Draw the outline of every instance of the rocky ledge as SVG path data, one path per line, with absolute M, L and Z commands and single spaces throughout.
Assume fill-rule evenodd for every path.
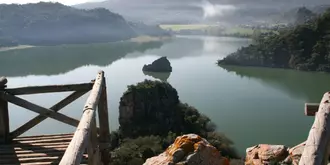
M 202 165 L 229 165 L 229 160 L 221 155 L 219 151 L 206 140 L 203 138 L 195 134 L 188 134 L 181 136 L 177 137 L 174 143 L 168 147 L 166 151 L 159 155 L 148 159 L 144 164 L 145 165 Z
M 286 164 L 298 165 L 303 151 L 305 147 L 305 143 L 302 143 L 294 147 L 290 148 L 289 148 L 283 145 L 277 145 L 261 144 L 251 147 L 246 150 L 246 154 L 245 165 L 276 165 L 274 164 L 288 165 Z
M 153 62 L 151 63 L 153 64 L 144 65 L 142 70 L 144 71 L 153 72 L 172 72 L 172 68 L 170 62 L 167 58 L 168 57 L 162 57 L 158 59 Z

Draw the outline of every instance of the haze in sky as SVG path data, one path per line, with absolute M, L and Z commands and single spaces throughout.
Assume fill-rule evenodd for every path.
M 0 3 L 10 4 L 14 3 L 18 4 L 35 3 L 42 1 L 45 2 L 57 2 L 67 5 L 71 5 L 83 3 L 90 2 L 94 2 L 103 1 L 101 0 L 0 0 Z

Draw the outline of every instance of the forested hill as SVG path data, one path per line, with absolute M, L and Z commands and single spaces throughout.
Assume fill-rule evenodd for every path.
M 70 44 L 105 42 L 124 40 L 139 35 L 129 23 L 120 15 L 113 13 L 106 9 L 100 8 L 88 10 L 77 9 L 57 3 L 49 3 L 41 2 L 34 4 L 19 5 L 15 4 L 7 5 L 4 4 L 0 5 L 0 46 L 11 46 L 17 44 L 42 45 Z
M 242 48 L 223 59 L 218 61 L 219 65 L 227 64 L 232 65 L 255 66 L 289 68 L 300 70 L 313 71 L 321 71 L 330 72 L 330 8 L 325 13 L 303 24 L 297 26 L 293 28 L 282 31 L 278 34 L 274 34 L 266 36 L 262 36 L 257 39 L 255 43 L 247 47 Z

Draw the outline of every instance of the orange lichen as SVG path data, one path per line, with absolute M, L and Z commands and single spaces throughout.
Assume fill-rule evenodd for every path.
M 175 142 L 166 150 L 166 153 L 172 156 L 176 150 L 181 149 L 186 153 L 194 152 L 197 148 L 195 148 L 199 145 L 197 143 L 201 141 L 203 139 L 199 136 L 192 136 L 186 135 L 176 138 Z M 194 145 L 197 144 L 196 146 Z

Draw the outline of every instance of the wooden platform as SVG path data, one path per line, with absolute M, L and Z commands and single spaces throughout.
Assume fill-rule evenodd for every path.
M 60 161 L 64 153 L 73 137 L 73 134 L 57 134 L 53 135 L 32 136 L 24 137 L 15 138 L 11 144 L 0 145 L 0 165 L 16 165 L 20 164 L 29 165 L 42 165 L 59 164 Z M 87 164 L 87 154 L 85 154 L 83 159 L 82 164 Z

